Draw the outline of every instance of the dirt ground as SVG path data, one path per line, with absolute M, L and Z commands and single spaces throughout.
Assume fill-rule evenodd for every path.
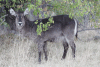
M 44 57 L 44 53 L 42 56 L 42 61 L 40 65 L 38 62 L 38 55 L 37 44 L 34 44 L 32 40 L 24 39 L 19 38 L 12 34 L 6 35 L 1 35 L 0 38 L 0 67 L 100 67 L 100 40 L 92 40 L 87 42 L 83 42 L 85 40 L 89 38 L 91 38 L 95 36 L 96 34 L 97 36 L 97 32 L 93 31 L 85 31 L 78 33 L 78 37 L 83 40 L 83 41 L 77 40 L 79 39 L 75 40 L 76 48 L 76 57 L 74 60 L 72 57 L 72 52 L 70 46 L 65 60 L 61 60 L 61 58 L 63 54 L 63 47 L 61 43 L 60 42 L 56 43 L 48 43 L 48 47 L 47 45 L 48 51 L 48 61 L 45 61 Z

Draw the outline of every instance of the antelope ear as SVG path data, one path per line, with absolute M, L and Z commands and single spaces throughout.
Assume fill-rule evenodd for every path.
M 11 7 L 10 10 L 9 10 L 11 15 L 17 16 L 16 15 L 16 13 Z
M 27 7 L 24 12 L 24 16 L 30 13 L 29 12 L 28 8 Z

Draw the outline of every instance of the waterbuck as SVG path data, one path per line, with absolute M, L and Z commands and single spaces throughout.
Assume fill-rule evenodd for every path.
M 47 31 L 43 31 L 41 34 L 41 36 L 37 35 L 36 28 L 37 30 L 37 25 L 41 23 L 42 22 L 44 24 L 48 22 L 49 20 L 49 18 L 41 19 L 38 20 L 38 24 L 33 23 L 36 21 L 34 21 L 32 22 L 28 20 L 25 16 L 26 15 L 29 13 L 28 7 L 23 13 L 19 13 L 15 12 L 11 7 L 10 12 L 12 16 L 13 14 L 16 18 L 15 21 L 16 25 L 16 29 L 21 33 L 21 32 L 25 32 L 22 34 L 26 35 L 27 33 L 29 37 L 32 38 L 33 38 L 33 40 L 37 42 L 38 46 L 38 52 L 39 56 L 38 61 L 41 62 L 41 53 L 44 52 L 45 58 L 46 61 L 48 59 L 47 54 L 47 50 L 46 46 L 48 41 L 51 42 L 53 42 L 57 40 L 57 39 L 61 41 L 63 43 L 64 51 L 62 58 L 63 59 L 65 59 L 67 51 L 69 47 L 70 44 L 72 51 L 72 56 L 75 57 L 75 51 L 76 47 L 74 41 L 74 37 L 77 36 L 77 22 L 73 19 L 69 18 L 69 16 L 67 15 L 63 15 L 53 16 L 54 24 L 51 24 L 51 25 L 48 29 Z

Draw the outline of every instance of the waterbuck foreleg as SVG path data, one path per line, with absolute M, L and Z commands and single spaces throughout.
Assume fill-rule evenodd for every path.
M 45 57 L 46 62 L 48 60 L 47 53 L 47 41 L 45 41 L 44 44 L 43 49 Z
M 38 57 L 38 62 L 41 63 L 41 55 L 43 51 L 43 44 L 38 44 L 38 53 L 39 59 Z

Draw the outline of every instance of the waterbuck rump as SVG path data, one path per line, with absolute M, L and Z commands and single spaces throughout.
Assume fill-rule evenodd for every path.
M 57 39 L 61 41 L 63 44 L 64 50 L 63 54 L 62 59 L 65 59 L 67 51 L 68 51 L 69 46 L 69 44 L 72 50 L 72 56 L 75 57 L 75 51 L 76 47 L 74 41 L 74 37 L 77 36 L 77 22 L 73 19 L 69 18 L 69 15 L 63 15 L 53 16 L 54 23 L 52 24 L 51 25 L 48 29 L 47 31 L 43 31 L 41 34 L 41 36 L 39 35 L 37 35 L 36 28 L 37 30 L 37 25 L 41 23 L 42 22 L 44 24 L 48 22 L 49 20 L 49 18 L 41 19 L 38 20 L 38 24 L 33 23 L 36 21 L 30 21 L 24 16 L 27 15 L 29 12 L 28 7 L 23 13 L 19 13 L 15 12 L 11 7 L 10 11 L 11 15 L 12 15 L 16 17 L 15 22 L 17 31 L 21 33 L 19 34 L 24 34 L 22 35 L 27 36 L 29 37 L 38 44 L 38 52 L 39 56 L 38 61 L 41 62 L 41 56 L 42 52 L 44 52 L 45 58 L 46 61 L 48 59 L 47 54 L 47 48 L 46 46 L 48 41 L 51 42 L 53 42 L 57 40 Z

